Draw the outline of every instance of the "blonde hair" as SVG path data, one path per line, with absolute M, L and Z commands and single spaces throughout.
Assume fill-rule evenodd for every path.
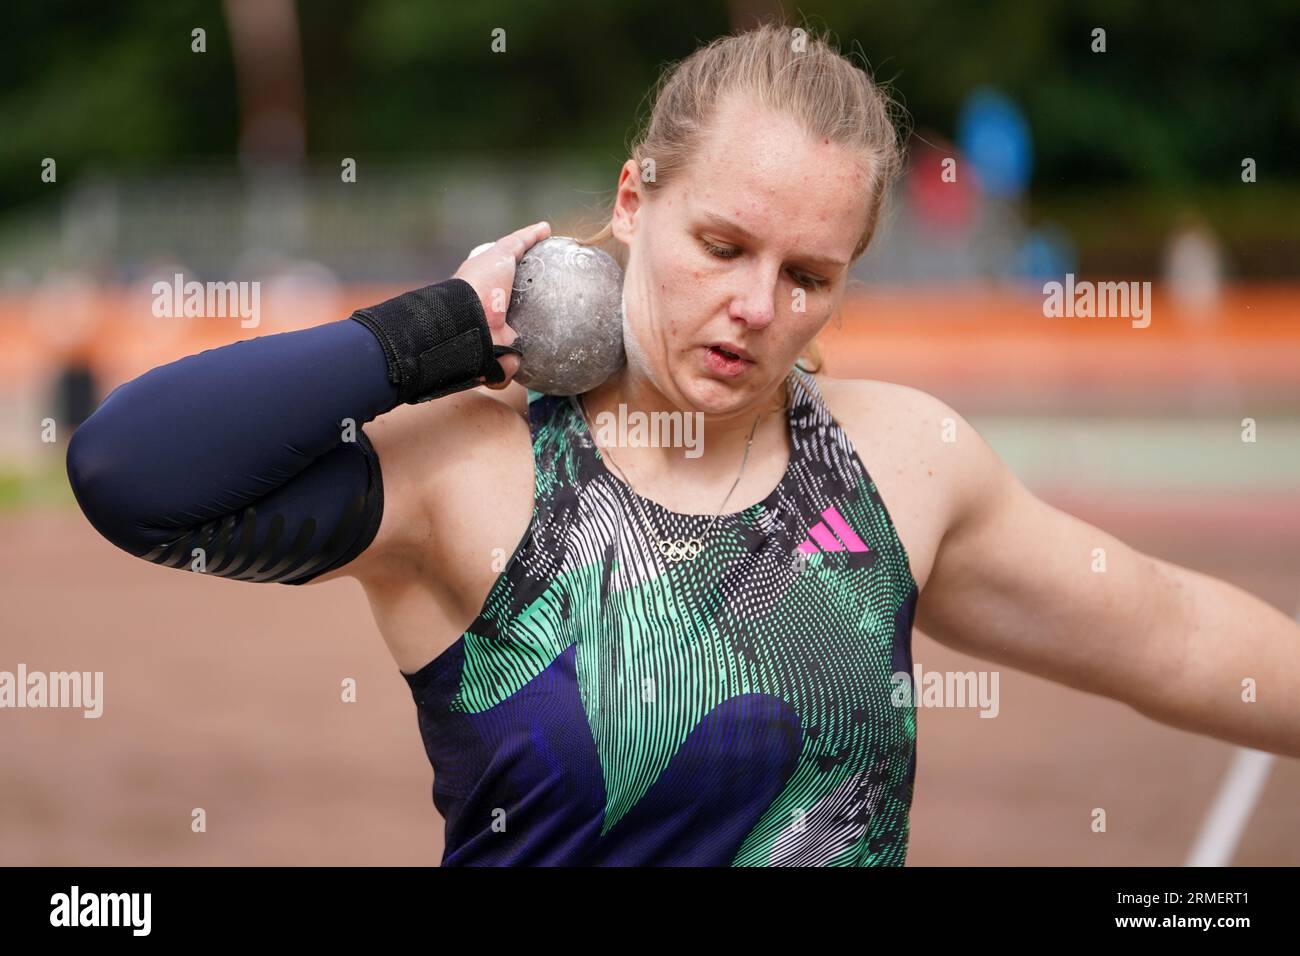
M 905 121 L 901 109 L 872 78 L 815 31 L 778 21 L 715 39 L 662 72 L 656 84 L 649 119 L 629 147 L 629 155 L 643 171 L 652 160 L 654 177 L 641 179 L 647 193 L 662 189 L 687 167 L 714 118 L 719 103 L 736 94 L 799 121 L 810 136 L 840 144 L 860 154 L 868 171 L 868 215 L 851 261 L 856 261 L 868 246 L 879 222 L 885 193 L 901 171 L 903 162 L 902 135 L 894 120 Z M 814 339 L 796 364 L 808 372 L 820 371 L 823 361 Z M 612 238 L 611 212 L 601 230 L 578 241 L 591 246 Z

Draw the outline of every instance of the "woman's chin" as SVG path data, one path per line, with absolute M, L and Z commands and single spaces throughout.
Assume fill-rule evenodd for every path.
M 751 385 L 747 383 L 720 380 L 707 374 L 692 372 L 683 380 L 679 378 L 681 392 L 693 410 L 714 415 L 724 415 L 736 412 L 752 404 L 756 396 Z

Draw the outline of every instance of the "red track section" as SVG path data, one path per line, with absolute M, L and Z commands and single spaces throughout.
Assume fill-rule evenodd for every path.
M 1238 287 L 1225 291 L 1215 307 L 1197 315 L 1184 310 L 1160 288 L 1152 289 L 1151 324 L 1137 329 L 1125 318 L 1044 318 L 1042 295 L 980 289 L 880 289 L 858 294 L 844 306 L 842 321 L 832 322 L 818 339 L 828 370 L 836 376 L 870 378 L 898 382 L 948 396 L 968 396 L 984 405 L 1050 404 L 1056 407 L 1089 407 L 1106 398 L 1110 406 L 1142 406 L 1145 398 L 1165 403 L 1200 392 L 1264 395 L 1275 401 L 1300 400 L 1300 285 Z
M 1300 401 L 1300 285 L 1234 287 L 1226 290 L 1215 308 L 1197 317 L 1180 308 L 1160 287 L 1153 288 L 1151 326 L 1140 330 L 1123 318 L 1044 318 L 1041 295 L 1008 289 L 880 287 L 854 293 L 818 339 L 830 374 L 901 382 L 951 398 L 966 396 L 982 405 L 1050 404 L 1059 407 L 1090 406 L 1102 395 L 1136 410 L 1146 396 L 1166 403 L 1204 387 L 1268 396 L 1277 401 Z M 264 283 L 262 321 L 257 328 L 241 328 L 239 318 L 153 318 L 149 289 L 102 289 L 60 296 L 46 293 L 0 298 L 0 380 L 12 388 L 40 380 L 64 356 L 88 357 L 109 387 L 162 362 L 242 338 L 299 328 L 344 317 L 354 308 L 378 302 L 403 290 L 389 286 L 354 286 L 310 298 L 287 291 L 278 294 Z

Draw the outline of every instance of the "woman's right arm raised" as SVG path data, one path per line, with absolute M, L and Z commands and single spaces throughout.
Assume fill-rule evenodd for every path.
M 68 474 L 77 501 L 94 527 L 114 545 L 155 563 L 246 581 L 300 584 L 345 574 L 361 577 L 420 545 L 428 484 L 418 472 L 429 451 L 401 443 L 416 417 L 408 408 L 373 426 L 384 461 L 361 426 L 403 404 L 417 404 L 487 383 L 503 389 L 518 367 L 517 353 L 506 354 L 515 335 L 505 324 L 500 292 L 511 287 L 515 264 L 529 246 L 550 234 L 544 222 L 504 237 L 488 254 L 467 261 L 452 279 L 408 293 L 327 325 L 234 343 L 161 366 L 117 388 L 75 432 L 68 448 Z M 418 415 L 422 426 L 438 428 L 442 453 L 455 446 L 451 405 Z

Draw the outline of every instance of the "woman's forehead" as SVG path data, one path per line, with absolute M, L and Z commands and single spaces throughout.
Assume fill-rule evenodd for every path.
M 701 155 L 701 161 L 691 165 L 681 183 L 679 212 L 691 220 L 721 228 L 728 223 L 759 238 L 770 239 L 777 235 L 798 240 L 799 251 L 827 261 L 848 262 L 859 241 L 869 199 L 864 170 L 843 147 L 836 147 L 835 155 L 815 149 L 818 144 L 808 142 L 807 148 L 773 150 L 750 157 L 734 151 Z
M 701 140 L 696 162 L 690 162 L 684 172 L 682 194 L 689 208 L 706 207 L 730 216 L 789 217 L 823 222 L 865 205 L 869 169 L 861 156 L 844 145 L 814 137 L 793 117 L 735 100 L 720 107 L 711 128 Z
M 731 98 L 720 104 L 699 142 L 699 155 L 707 167 L 727 167 L 733 174 L 748 170 L 758 174 L 796 181 L 811 172 L 838 175 L 861 175 L 866 171 L 862 156 L 841 143 L 831 141 L 829 137 L 815 135 L 795 116 L 738 98 Z

